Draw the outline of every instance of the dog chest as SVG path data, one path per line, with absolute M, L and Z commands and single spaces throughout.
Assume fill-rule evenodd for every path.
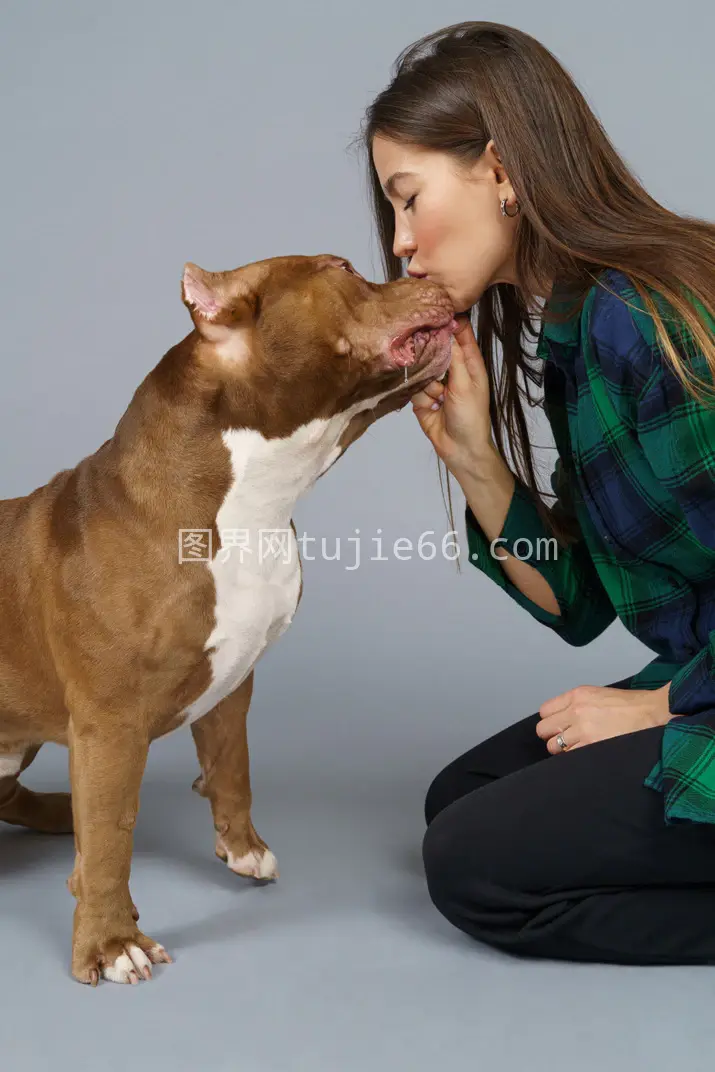
M 297 541 L 290 520 L 297 497 L 310 487 L 331 457 L 338 429 L 322 418 L 299 428 L 287 437 L 267 439 L 254 429 L 238 428 L 223 432 L 232 480 L 215 519 L 222 546 L 208 565 L 215 582 L 215 625 L 206 642 L 212 673 L 211 686 L 185 710 L 189 722 L 201 717 L 243 682 L 266 647 L 283 633 L 294 616 L 300 592 L 301 570 Z
M 211 564 L 215 585 L 215 624 L 205 646 L 209 654 L 212 676 L 211 685 L 186 710 L 187 721 L 192 722 L 204 715 L 226 696 L 235 690 L 248 675 L 263 651 L 285 631 L 294 616 L 300 588 L 300 564 L 294 533 L 290 531 L 287 560 L 270 561 L 262 569 L 237 563 L 230 554 L 224 562 L 218 554 Z

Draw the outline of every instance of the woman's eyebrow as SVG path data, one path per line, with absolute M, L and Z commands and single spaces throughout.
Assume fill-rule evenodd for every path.
M 383 188 L 386 194 L 390 196 L 395 193 L 395 189 L 394 189 L 396 181 L 402 178 L 415 175 L 416 173 L 409 171 L 397 171 L 391 176 L 384 185 Z

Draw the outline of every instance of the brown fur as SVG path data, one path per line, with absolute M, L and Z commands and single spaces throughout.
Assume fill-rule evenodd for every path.
M 69 747 L 71 796 L 29 792 L 14 776 L 0 778 L 0 820 L 50 832 L 75 831 L 76 860 L 68 885 L 76 899 L 71 970 L 77 979 L 92 983 L 133 942 L 155 962 L 169 957 L 136 927 L 138 915 L 129 891 L 133 831 L 139 807 L 140 786 L 151 742 L 181 725 L 183 709 L 205 690 L 212 676 L 205 644 L 214 624 L 215 586 L 208 568 L 180 564 L 176 539 L 180 528 L 212 529 L 214 554 L 221 547 L 215 518 L 231 481 L 229 456 L 220 434 L 229 427 L 257 428 L 265 437 L 285 436 L 316 417 L 330 417 L 399 384 L 404 372 L 385 361 L 390 341 L 397 334 L 453 312 L 444 291 L 422 280 L 404 280 L 380 286 L 362 279 L 341 257 L 279 257 L 230 272 L 209 274 L 187 265 L 220 302 L 221 314 L 211 320 L 199 314 L 183 290 L 195 329 L 161 359 L 138 387 L 113 436 L 95 452 L 28 495 L 0 502 L 0 616 L 0 756 L 22 754 L 21 774 L 46 740 Z M 266 846 L 252 826 L 246 719 L 253 685 L 253 670 L 245 682 L 191 726 L 202 772 L 194 787 L 210 801 L 217 833 L 216 854 L 240 856 Z M 410 386 L 353 419 L 340 440 L 343 451 L 378 417 L 401 406 L 430 376 L 419 380 L 419 361 Z M 238 346 L 251 354 L 248 362 L 225 357 Z

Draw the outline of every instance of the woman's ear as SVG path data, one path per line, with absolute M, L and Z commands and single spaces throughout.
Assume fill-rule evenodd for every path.
M 501 166 L 502 164 L 501 157 L 497 149 L 494 139 L 490 139 L 485 148 L 485 152 L 497 165 Z
M 514 191 L 495 144 L 494 139 L 490 139 L 485 149 L 488 165 L 492 171 L 499 190 L 500 199 L 505 198 L 510 201 L 514 199 Z

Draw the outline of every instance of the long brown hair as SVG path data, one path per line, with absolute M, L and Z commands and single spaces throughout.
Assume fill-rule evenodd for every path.
M 516 230 L 516 262 L 518 285 L 498 283 L 488 287 L 478 301 L 475 331 L 489 378 L 491 423 L 497 449 L 506 462 L 505 435 L 518 478 L 531 490 L 548 529 L 563 543 L 574 537 L 574 529 L 545 507 L 536 478 L 522 398 L 531 406 L 544 404 L 530 394 L 529 384 L 541 389 L 545 365 L 526 350 L 537 335 L 538 296 L 544 280 L 558 280 L 575 300 L 568 315 L 577 310 L 604 267 L 626 272 L 654 321 L 660 346 L 684 385 L 699 398 L 712 392 L 712 383 L 693 378 L 663 319 L 686 326 L 715 378 L 715 338 L 691 299 L 701 302 L 709 316 L 715 316 L 715 223 L 669 211 L 651 197 L 621 158 L 574 81 L 550 51 L 531 36 L 515 28 L 490 22 L 470 21 L 451 25 L 428 35 L 403 50 L 394 63 L 391 82 L 368 107 L 357 141 L 367 156 L 368 183 L 387 281 L 403 276 L 401 260 L 393 254 L 395 223 L 372 160 L 371 149 L 375 135 L 447 154 L 458 167 L 470 168 L 493 139 L 521 208 Z M 675 316 L 662 316 L 650 290 L 662 296 Z M 502 351 L 501 370 L 496 370 L 497 343 Z

